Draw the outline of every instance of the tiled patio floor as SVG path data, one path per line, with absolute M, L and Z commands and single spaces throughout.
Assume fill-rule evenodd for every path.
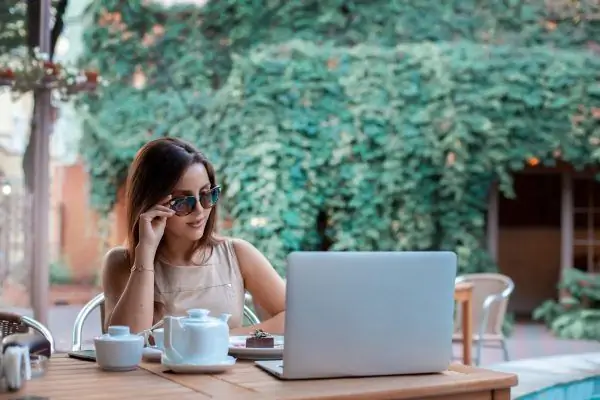
M 566 354 L 574 354 L 594 352 L 600 352 L 600 342 L 590 341 L 586 341 L 564 340 L 555 338 L 547 331 L 543 325 L 531 323 L 520 323 L 515 326 L 513 334 L 508 341 L 508 346 L 511 358 L 511 361 L 525 359 Z M 484 349 L 481 362 L 482 366 L 503 362 L 502 351 L 499 349 Z M 456 344 L 454 353 L 457 355 L 461 354 L 461 346 Z

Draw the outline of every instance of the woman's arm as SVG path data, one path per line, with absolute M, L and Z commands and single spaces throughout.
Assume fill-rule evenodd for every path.
M 154 259 L 137 248 L 134 262 L 135 268 L 132 272 L 128 261 L 127 254 L 125 248 L 115 248 L 108 252 L 103 263 L 102 282 L 105 298 L 105 329 L 110 325 L 127 325 L 134 334 L 152 327 L 154 307 Z
M 284 330 L 285 316 L 285 284 L 282 278 L 278 274 L 263 254 L 248 242 L 240 239 L 234 239 L 233 244 L 240 267 L 246 288 L 250 293 L 257 304 L 266 311 L 266 314 L 273 316 L 257 325 L 233 329 L 231 331 L 232 334 L 247 334 L 256 329 L 262 329 L 267 332 L 275 334 L 283 334 Z

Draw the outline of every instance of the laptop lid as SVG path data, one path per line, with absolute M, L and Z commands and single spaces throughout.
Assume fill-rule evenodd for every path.
M 369 376 L 437 372 L 445 370 L 451 362 L 454 301 L 454 284 L 457 268 L 457 256 L 451 252 L 293 252 L 288 257 L 284 359 L 283 378 L 300 379 L 354 376 Z

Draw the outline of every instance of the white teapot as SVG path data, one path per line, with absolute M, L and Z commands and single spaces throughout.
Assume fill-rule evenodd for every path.
M 164 350 L 161 362 L 169 364 L 196 365 L 215 365 L 224 361 L 227 357 L 229 349 L 229 328 L 227 322 L 231 315 L 223 314 L 216 318 L 209 316 L 210 311 L 203 309 L 191 309 L 187 311 L 188 317 L 178 317 L 168 316 L 164 317 Z

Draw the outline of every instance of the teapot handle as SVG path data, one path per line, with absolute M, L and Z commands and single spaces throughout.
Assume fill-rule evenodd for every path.
M 151 344 L 149 341 L 149 337 L 152 336 L 152 332 L 156 329 L 160 328 L 164 325 L 164 321 L 162 319 L 148 329 L 146 329 L 138 333 L 137 335 L 144 337 L 144 347 L 151 346 Z
M 181 321 L 182 317 L 165 316 L 164 318 L 165 322 L 164 327 L 164 355 L 173 362 L 179 363 L 183 362 L 183 358 L 181 354 L 176 349 L 173 342 L 175 329 L 184 329 L 181 325 Z M 178 328 L 174 328 L 175 325 Z

